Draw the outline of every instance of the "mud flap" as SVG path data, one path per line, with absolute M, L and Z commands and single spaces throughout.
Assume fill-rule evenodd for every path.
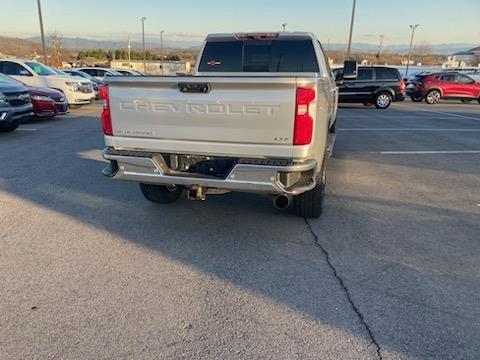
M 330 133 L 332 134 L 328 134 L 327 143 L 328 147 L 327 148 L 327 157 L 328 159 L 332 157 L 333 155 L 333 151 L 336 138 L 336 134 L 334 133 Z

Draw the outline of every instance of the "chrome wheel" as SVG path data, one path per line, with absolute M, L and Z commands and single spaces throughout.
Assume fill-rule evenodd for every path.
M 439 91 L 435 90 L 433 90 L 428 93 L 426 97 L 426 102 L 429 104 L 435 104 L 439 102 L 441 98 L 441 95 Z
M 382 93 L 378 95 L 377 96 L 375 102 L 376 107 L 379 109 L 385 109 L 389 107 L 392 101 L 392 99 L 390 95 L 386 93 Z

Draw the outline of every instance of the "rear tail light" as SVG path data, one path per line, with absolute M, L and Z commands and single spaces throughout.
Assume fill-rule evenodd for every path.
M 113 135 L 113 131 L 109 103 L 109 90 L 108 85 L 103 85 L 99 87 L 99 96 L 103 101 L 103 107 L 101 115 L 101 122 L 104 134 L 107 135 Z
M 400 83 L 400 91 L 403 92 L 405 91 L 406 87 L 404 80 L 401 80 Z
M 296 106 L 295 113 L 294 130 L 294 134 L 293 145 L 306 145 L 311 143 L 313 135 L 313 128 L 314 126 L 313 119 L 310 113 L 310 104 L 314 101 L 316 97 L 316 93 L 314 89 L 308 88 L 297 88 L 296 93 Z

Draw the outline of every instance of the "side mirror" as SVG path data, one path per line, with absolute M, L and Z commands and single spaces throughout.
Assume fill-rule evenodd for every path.
M 347 60 L 344 62 L 343 79 L 348 79 L 353 80 L 357 78 L 358 74 L 358 65 L 357 61 L 353 60 Z
M 340 71 L 340 73 L 337 73 L 335 77 L 335 81 L 337 86 L 339 86 L 343 85 L 343 75 Z

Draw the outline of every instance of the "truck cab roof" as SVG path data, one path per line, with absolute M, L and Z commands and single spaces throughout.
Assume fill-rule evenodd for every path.
M 241 33 L 215 33 L 207 35 L 206 41 L 225 40 L 260 39 L 268 40 L 269 39 L 315 39 L 314 33 L 304 32 L 247 32 Z

